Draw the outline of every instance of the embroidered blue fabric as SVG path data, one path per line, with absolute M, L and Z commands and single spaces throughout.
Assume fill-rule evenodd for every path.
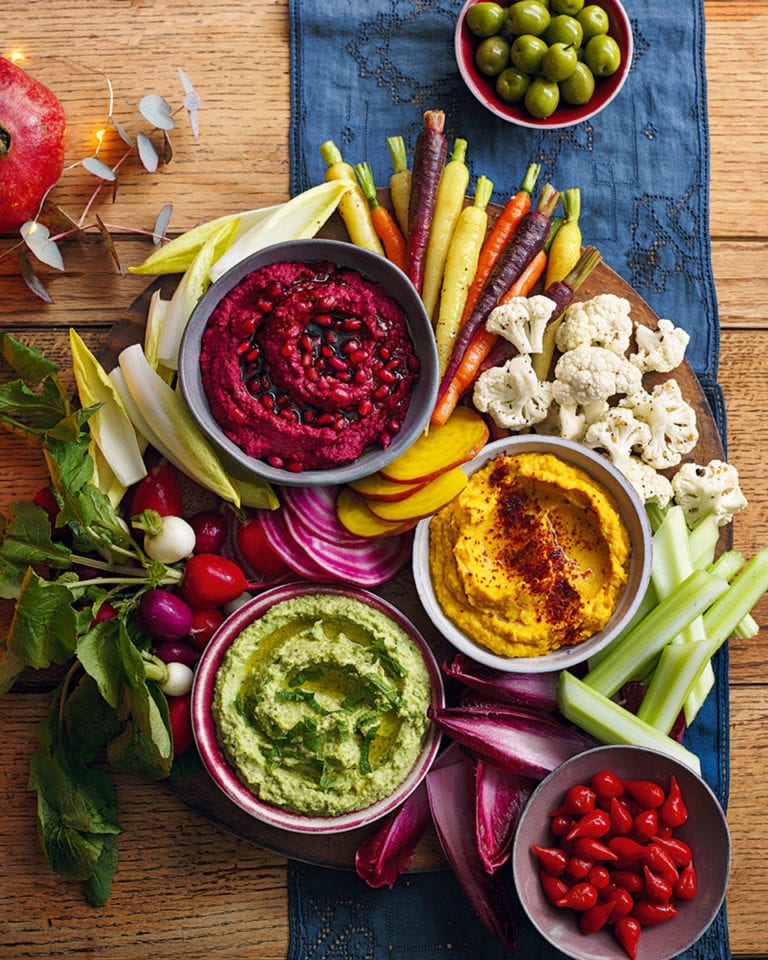
M 717 381 L 719 325 L 710 257 L 708 207 L 709 151 L 704 53 L 705 27 L 702 0 L 680 0 L 671 9 L 668 0 L 625 0 L 636 48 L 628 81 L 616 100 L 595 119 L 561 131 L 541 132 L 510 126 L 482 108 L 465 88 L 454 63 L 452 32 L 464 0 L 290 0 L 292 112 L 290 135 L 291 193 L 296 193 L 322 181 L 325 168 L 318 149 L 324 140 L 334 140 L 349 163 L 370 162 L 377 184 L 386 186 L 391 170 L 386 137 L 403 135 L 410 157 L 426 109 L 443 108 L 449 144 L 457 135 L 467 139 L 471 189 L 481 173 L 494 182 L 494 200 L 502 204 L 517 188 L 529 162 L 541 163 L 540 184 L 550 180 L 559 190 L 578 185 L 582 194 L 581 226 L 586 241 L 661 315 L 686 328 L 692 337 L 686 356 L 700 379 L 724 440 L 726 411 Z M 448 960 L 471 957 L 501 960 L 505 952 L 475 917 L 449 870 L 404 875 L 391 889 L 371 890 L 351 872 L 289 862 L 290 960 Z M 701 757 L 703 774 L 725 808 L 728 789 L 728 654 L 725 648 L 716 656 L 716 686 L 686 737 L 686 744 Z M 702 939 L 681 956 L 685 960 L 725 960 L 730 956 L 724 907 Z M 520 911 L 517 957 L 555 960 L 563 956 L 540 939 Z M 675 83 L 659 82 L 674 61 Z

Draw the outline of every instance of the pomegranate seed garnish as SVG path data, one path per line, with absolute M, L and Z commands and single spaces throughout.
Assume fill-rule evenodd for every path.
M 386 369 L 393 370 L 398 368 L 400 364 L 399 358 L 393 358 L 386 363 Z
M 389 420 L 386 426 L 389 433 L 395 434 L 400 431 L 401 425 L 398 421 L 394 420 Z
M 328 314 L 319 314 L 315 317 L 316 323 L 322 327 L 330 327 L 332 323 L 332 317 Z
M 301 462 L 297 460 L 290 460 L 286 466 L 287 470 L 291 472 L 296 473 L 302 472 L 303 466 Z
M 268 393 L 263 395 L 262 400 L 262 404 L 266 410 L 274 410 L 274 397 Z
M 329 412 L 324 412 L 318 416 L 316 421 L 319 426 L 325 426 L 333 424 L 335 418 L 333 414 Z
M 372 403 L 369 399 L 365 399 L 360 401 L 357 408 L 358 414 L 363 417 L 368 415 L 372 411 L 373 407 Z
M 245 340 L 240 343 L 236 349 L 236 353 L 238 356 L 242 356 L 248 352 L 251 348 L 250 340 Z
M 302 335 L 300 342 L 302 347 L 307 351 L 312 350 L 312 343 L 311 339 L 307 333 Z
M 385 449 L 390 445 L 392 438 L 387 432 L 383 431 L 379 436 L 379 442 L 382 448 Z
M 354 378 L 355 383 L 360 384 L 367 382 L 368 378 L 368 371 L 362 368 L 359 368 L 355 371 Z
M 378 352 L 381 359 L 385 361 L 390 359 L 391 355 L 391 351 L 385 346 L 380 346 Z
M 320 349 L 322 355 L 327 358 L 330 358 L 334 356 L 334 352 L 332 348 L 326 344 L 323 344 Z
M 390 387 L 386 384 L 382 384 L 373 392 L 373 396 L 377 399 L 382 399 L 388 395 L 390 391 Z
M 409 354 L 406 361 L 409 371 L 415 372 L 419 370 L 420 366 L 420 362 L 418 358 L 415 354 Z
M 360 350 L 355 350 L 349 353 L 349 360 L 354 363 L 360 363 L 366 361 L 368 356 L 366 351 Z
M 270 313 L 274 307 L 274 303 L 270 300 L 264 299 L 260 299 L 257 304 L 260 309 L 265 313 Z
M 348 364 L 338 356 L 330 356 L 328 362 L 335 370 L 339 371 L 348 370 Z
M 309 367 L 314 363 L 314 359 L 311 353 L 306 352 L 301 355 L 301 364 L 304 368 Z
M 325 338 L 328 343 L 335 343 L 337 340 L 337 335 L 333 329 L 328 329 L 326 333 Z
M 285 342 L 282 346 L 280 350 L 281 356 L 285 357 L 289 357 L 294 353 L 295 349 L 294 345 L 289 342 Z
M 314 367 L 310 366 L 307 369 L 305 374 L 307 379 L 312 382 L 317 382 L 320 376 L 318 370 Z
M 362 328 L 362 320 L 355 318 L 345 318 L 342 323 L 342 326 L 345 331 L 353 331 L 358 330 Z
M 284 462 L 282 458 L 275 454 L 271 454 L 267 459 L 267 462 L 273 467 L 278 469 L 284 467 Z
M 397 379 L 394 373 L 390 370 L 386 368 L 381 368 L 378 375 L 382 383 L 389 384 L 393 383 Z

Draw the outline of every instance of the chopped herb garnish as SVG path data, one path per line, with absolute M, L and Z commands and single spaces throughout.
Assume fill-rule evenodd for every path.
M 300 686 L 309 680 L 320 680 L 324 676 L 322 669 L 305 669 L 296 673 L 288 682 L 289 687 L 295 687 Z
M 383 641 L 380 640 L 375 642 L 371 646 L 371 652 L 376 659 L 383 664 L 394 674 L 399 677 L 404 677 L 408 675 L 408 670 L 394 657 L 388 651 Z
M 275 694 L 275 700 L 286 702 L 305 702 L 312 710 L 321 715 L 328 715 L 329 711 L 324 708 L 321 704 L 317 702 L 314 691 L 298 690 L 278 691 Z

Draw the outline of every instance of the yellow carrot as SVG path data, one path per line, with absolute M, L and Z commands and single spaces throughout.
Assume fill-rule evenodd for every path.
M 410 202 L 412 174 L 407 165 L 407 159 L 404 140 L 402 136 L 387 137 L 387 142 L 393 168 L 389 183 L 391 199 L 396 219 L 404 236 L 407 238 L 408 232 L 408 214 Z
M 487 206 L 490 200 L 493 187 L 493 182 L 482 175 L 478 180 L 473 204 L 464 208 L 461 212 L 448 250 L 435 334 L 441 376 L 445 370 L 461 320 L 468 291 L 476 270 L 480 252 L 487 228 Z
M 356 245 L 370 250 L 384 256 L 384 249 L 373 225 L 369 206 L 357 182 L 353 167 L 344 161 L 341 153 L 335 144 L 329 140 L 320 145 L 320 153 L 327 166 L 325 177 L 326 183 L 334 180 L 352 183 L 351 189 L 339 200 L 338 208 L 345 225 L 351 241 Z
M 441 173 L 434 215 L 432 221 L 425 259 L 422 292 L 422 298 L 428 316 L 434 320 L 437 303 L 440 292 L 449 246 L 463 207 L 469 178 L 469 172 L 465 162 L 467 141 L 457 137 L 450 159 Z
M 561 196 L 565 217 L 553 240 L 549 250 L 544 283 L 545 288 L 556 281 L 562 281 L 577 263 L 581 254 L 582 236 L 579 224 L 580 208 L 580 188 L 573 188 L 565 191 Z

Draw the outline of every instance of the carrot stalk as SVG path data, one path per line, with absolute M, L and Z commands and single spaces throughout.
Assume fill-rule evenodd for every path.
M 431 424 L 442 425 L 447 421 L 464 393 L 472 384 L 479 373 L 484 362 L 499 339 L 499 335 L 489 331 L 482 325 L 476 332 L 469 344 L 461 363 L 448 386 L 436 405 L 431 417 Z M 510 289 L 502 302 L 513 296 L 527 296 L 533 289 L 543 273 L 546 262 L 546 253 L 543 248 L 533 259 Z
M 493 183 L 482 175 L 478 180 L 473 204 L 465 207 L 460 213 L 456 227 L 453 232 L 447 254 L 435 332 L 440 372 L 447 364 L 455 338 L 460 326 L 463 307 L 470 283 L 476 269 L 479 255 L 487 227 L 487 206 L 491 198 Z
M 565 216 L 562 226 L 552 244 L 550 250 L 545 277 L 545 287 L 558 280 L 562 280 L 575 265 L 581 255 L 582 236 L 579 224 L 579 220 L 581 205 L 579 188 L 573 188 L 564 192 L 561 196 Z
M 362 191 L 370 208 L 373 225 L 383 245 L 387 258 L 405 271 L 407 245 L 398 225 L 390 211 L 379 203 L 370 164 L 366 163 L 355 164 L 354 169 Z
M 489 314 L 509 288 L 518 278 L 527 264 L 545 244 L 550 230 L 550 219 L 560 196 L 550 184 L 546 184 L 541 193 L 536 207 L 523 216 L 514 235 L 499 257 L 472 312 L 460 329 L 438 391 L 439 399 L 460 366 L 465 352 L 476 331 L 483 326 Z
M 467 140 L 456 138 L 450 158 L 443 169 L 440 179 L 433 218 L 424 263 L 424 273 L 422 287 L 422 299 L 428 316 L 434 320 L 437 303 L 441 288 L 449 248 L 464 204 L 469 178 L 469 171 L 465 162 L 467 146 Z
M 447 144 L 444 132 L 445 114 L 441 109 L 424 112 L 424 125 L 416 140 L 413 159 L 411 196 L 409 206 L 408 229 L 408 258 L 407 273 L 417 291 L 422 291 L 424 261 L 435 208 L 439 183 L 447 151 Z
M 511 239 L 522 217 L 531 209 L 531 195 L 540 171 L 540 165 L 535 163 L 530 165 L 517 193 L 510 197 L 491 229 L 481 251 L 476 274 L 469 291 L 463 317 L 463 322 L 468 318 L 501 252 Z
M 389 182 L 391 199 L 396 219 L 403 235 L 407 237 L 408 223 L 408 214 L 411 192 L 412 174 L 407 165 L 407 158 L 404 140 L 402 136 L 387 137 L 387 142 L 393 169 Z
M 551 316 L 544 333 L 542 353 L 532 355 L 532 365 L 539 379 L 548 379 L 555 348 L 555 335 L 563 314 L 572 301 L 575 294 L 591 273 L 601 261 L 601 254 L 592 246 L 587 246 L 574 266 L 565 277 L 545 286 L 543 293 L 557 304 Z
M 339 201 L 338 208 L 350 238 L 354 244 L 373 251 L 383 256 L 384 250 L 373 225 L 370 208 L 357 182 L 352 166 L 344 161 L 341 153 L 335 144 L 329 140 L 320 145 L 320 153 L 326 164 L 325 181 L 338 180 L 351 183 L 352 187 Z

